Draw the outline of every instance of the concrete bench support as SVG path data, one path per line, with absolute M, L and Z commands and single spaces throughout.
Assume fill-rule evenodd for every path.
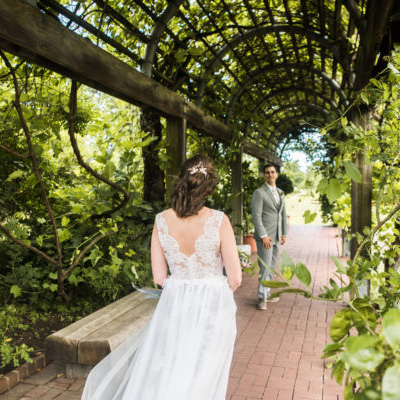
M 45 352 L 48 359 L 60 362 L 65 365 L 67 378 L 85 378 L 92 367 L 100 361 L 127 338 L 145 326 L 151 318 L 157 303 L 158 299 L 148 299 L 144 293 L 134 292 L 53 334 L 47 337 L 45 341 Z

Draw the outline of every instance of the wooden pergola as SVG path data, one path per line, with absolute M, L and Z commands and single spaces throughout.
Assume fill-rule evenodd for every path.
M 343 113 L 368 80 L 386 67 L 386 58 L 399 36 L 400 0 L 188 0 L 153 1 L 149 0 L 0 0 L 0 48 L 15 55 L 141 107 L 143 128 L 159 138 L 163 133 L 156 123 L 162 115 L 167 121 L 168 152 L 173 162 L 170 170 L 166 171 L 167 187 L 171 176 L 175 175 L 186 155 L 186 133 L 187 127 L 223 143 L 235 143 L 238 155 L 232 163 L 232 184 L 234 199 L 234 224 L 242 224 L 242 152 L 261 159 L 280 163 L 277 148 L 283 141 L 295 139 L 301 134 L 304 121 L 316 127 L 323 127 Z M 362 184 L 353 183 L 352 198 L 353 215 L 352 228 L 356 232 L 371 224 L 371 166 L 365 164 L 363 154 L 356 161 L 363 175 Z M 151 145 L 143 151 L 145 170 L 145 197 L 150 201 L 165 194 L 157 189 L 164 180 L 164 172 L 157 167 L 157 155 Z M 353 122 L 362 126 L 368 119 L 368 112 L 354 111 L 350 113 Z M 151 167 L 152 179 L 146 179 Z

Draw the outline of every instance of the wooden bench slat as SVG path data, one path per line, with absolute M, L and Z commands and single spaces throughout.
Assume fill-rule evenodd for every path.
M 45 343 L 45 348 L 46 356 L 50 359 L 73 364 L 85 364 L 94 365 L 113 349 L 123 342 L 127 337 L 143 327 L 151 317 L 158 301 L 157 299 L 147 299 L 145 294 L 136 291 L 80 320 L 47 337 Z M 98 356 L 93 355 L 98 351 Z
M 82 339 L 78 344 L 78 363 L 83 364 L 94 365 L 103 359 L 106 355 L 129 337 L 140 330 L 148 323 L 152 316 L 157 300 L 148 298 L 145 302 L 124 314 L 114 319 L 96 331 Z

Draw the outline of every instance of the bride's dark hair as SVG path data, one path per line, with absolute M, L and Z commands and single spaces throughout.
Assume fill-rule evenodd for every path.
M 198 213 L 204 205 L 204 201 L 206 197 L 214 192 L 218 182 L 216 172 L 210 159 L 202 155 L 196 155 L 185 161 L 181 168 L 175 187 L 174 193 L 171 198 L 171 206 L 179 218 L 184 218 Z

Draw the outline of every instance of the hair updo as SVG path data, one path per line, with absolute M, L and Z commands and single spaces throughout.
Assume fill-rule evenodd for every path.
M 216 172 L 210 159 L 202 155 L 196 155 L 185 161 L 181 168 L 176 184 L 174 192 L 171 198 L 171 206 L 179 218 L 184 218 L 198 213 L 204 205 L 205 198 L 214 192 L 218 182 Z

